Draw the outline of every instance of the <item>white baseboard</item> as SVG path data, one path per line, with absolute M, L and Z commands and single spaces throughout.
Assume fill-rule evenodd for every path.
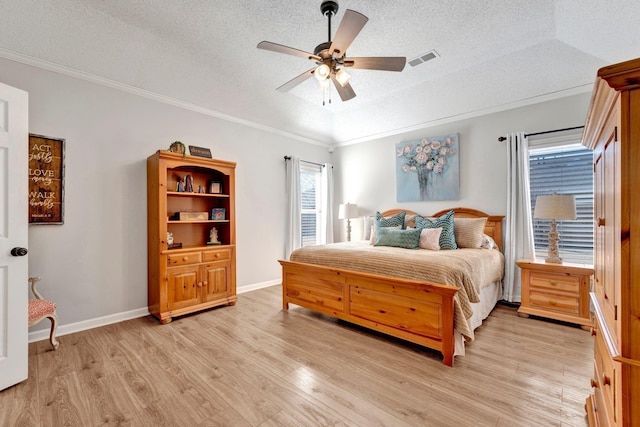
M 111 324 L 149 315 L 148 307 L 146 307 L 124 312 L 105 316 L 64 325 L 60 324 L 57 326 L 56 336 L 61 336 Z M 240 294 L 280 284 L 281 279 L 272 280 L 241 287 L 237 289 L 237 293 Z M 28 340 L 30 343 L 44 340 L 49 338 L 50 328 L 30 332 Z
M 276 280 L 267 281 L 250 285 L 244 286 L 237 289 L 237 294 L 241 294 L 247 292 L 256 290 L 272 286 L 281 284 L 281 279 L 274 279 Z

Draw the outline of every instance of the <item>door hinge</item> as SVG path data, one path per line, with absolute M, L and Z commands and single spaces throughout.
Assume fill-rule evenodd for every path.
M 614 128 L 614 141 L 618 142 L 618 128 L 616 125 Z
M 618 305 L 614 305 L 614 320 L 617 321 L 618 319 Z

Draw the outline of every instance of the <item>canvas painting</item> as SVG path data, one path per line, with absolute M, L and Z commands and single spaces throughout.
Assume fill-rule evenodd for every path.
M 423 139 L 400 143 L 396 145 L 396 167 L 397 201 L 402 202 L 452 200 L 456 200 L 460 198 L 459 171 L 459 133 L 453 133 L 448 135 L 424 138 Z

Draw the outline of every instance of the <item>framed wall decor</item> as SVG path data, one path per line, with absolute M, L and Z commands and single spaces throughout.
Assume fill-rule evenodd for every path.
M 29 192 L 28 196 L 29 204 L 29 224 L 64 224 L 64 139 L 47 137 L 41 135 L 29 134 Z
M 419 140 L 400 143 L 396 145 L 396 170 L 397 202 L 448 200 L 456 200 L 460 198 L 459 168 L 459 133 L 453 133 L 447 135 L 423 138 Z
M 221 182 L 215 181 L 210 181 L 209 184 L 209 191 L 207 191 L 211 194 L 218 194 L 222 193 L 222 187 Z
M 224 208 L 213 208 L 211 214 L 211 219 L 214 220 L 226 220 L 226 209 Z

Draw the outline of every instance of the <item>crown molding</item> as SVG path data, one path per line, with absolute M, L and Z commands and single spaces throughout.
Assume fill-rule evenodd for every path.
M 142 97 L 184 109 L 256 129 L 296 140 L 310 144 L 329 148 L 332 142 L 323 142 L 244 119 L 225 113 L 195 104 L 186 102 L 170 97 L 113 80 L 29 56 L 5 49 L 0 48 L 0 57 L 16 62 L 86 81 L 99 85 L 119 90 Z

